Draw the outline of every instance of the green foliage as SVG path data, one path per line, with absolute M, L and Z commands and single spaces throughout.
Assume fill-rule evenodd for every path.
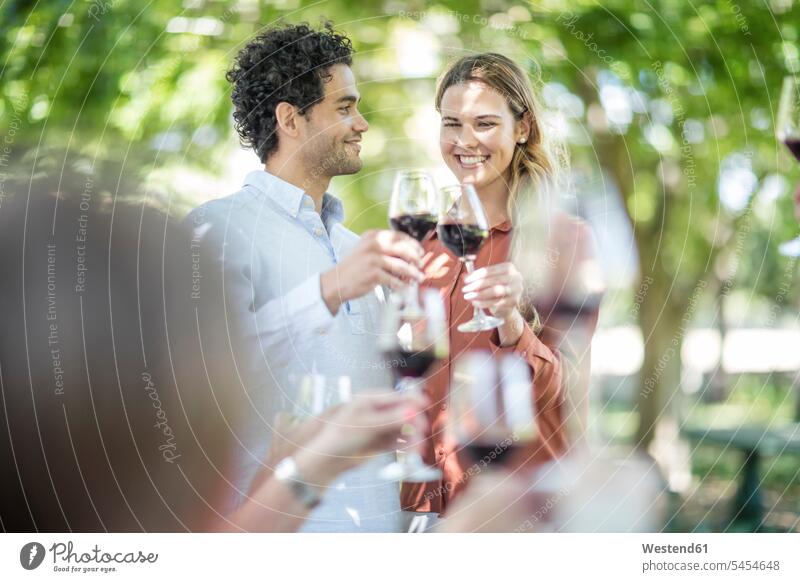
M 790 237 L 796 228 L 786 196 L 780 200 L 780 216 L 750 221 L 746 245 L 735 245 L 742 218 L 721 204 L 718 192 L 720 166 L 731 154 L 743 153 L 760 185 L 767 174 L 784 174 L 791 184 L 798 176 L 797 168 L 775 142 L 772 123 L 781 77 L 798 67 L 796 10 L 781 13 L 787 2 L 756 4 L 722 0 L 689 3 L 676 0 L 649 2 L 635 0 L 510 2 L 392 0 L 388 2 L 261 2 L 152 0 L 144 4 L 126 0 L 98 0 L 76 3 L 52 0 L 44 2 L 10 2 L 0 6 L 1 34 L 0 136 L 8 136 L 13 123 L 23 126 L 13 133 L 11 160 L 45 145 L 79 150 L 90 157 L 124 161 L 128 168 L 188 167 L 221 174 L 231 146 L 230 104 L 224 74 L 238 47 L 262 27 L 284 19 L 292 22 L 331 19 L 351 36 L 358 52 L 356 65 L 368 118 L 376 136 L 363 173 L 336 182 L 347 199 L 349 222 L 356 230 L 384 226 L 389 169 L 404 165 L 432 165 L 431 150 L 413 143 L 411 117 L 431 106 L 435 77 L 451 56 L 462 51 L 497 50 L 511 55 L 546 83 L 559 83 L 582 101 L 583 115 L 568 120 L 573 165 L 594 174 L 603 171 L 616 181 L 636 232 L 643 273 L 667 279 L 681 302 L 699 278 L 712 277 L 719 254 L 736 254 L 735 281 L 773 295 L 782 266 L 775 251 L 776 241 Z M 410 79 L 402 61 L 418 58 L 401 39 L 411 32 L 429 44 L 435 66 Z M 631 96 L 643 105 L 623 123 L 614 123 L 614 105 L 604 91 Z

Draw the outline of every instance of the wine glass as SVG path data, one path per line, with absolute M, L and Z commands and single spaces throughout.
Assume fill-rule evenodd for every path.
M 389 303 L 386 309 L 380 341 L 382 350 L 390 364 L 396 383 L 396 390 L 421 393 L 425 375 L 435 362 L 446 357 L 448 352 L 447 333 L 444 305 L 436 290 L 428 289 L 423 294 L 419 313 L 410 315 L 393 302 Z M 398 451 L 398 460 L 382 469 L 381 475 L 385 480 L 413 482 L 426 482 L 440 479 L 442 475 L 440 470 L 425 464 L 418 450 L 423 444 L 424 435 L 416 434 L 409 424 L 403 431 L 407 438 L 406 451 Z
M 326 376 L 313 371 L 305 374 L 289 374 L 287 378 L 291 388 L 287 390 L 275 390 L 273 397 L 273 405 L 275 412 L 269 448 L 269 458 L 275 463 L 294 453 L 301 444 L 297 439 L 304 430 L 303 425 L 323 416 L 329 409 L 350 402 L 353 396 L 350 376 Z M 251 492 L 267 477 L 265 472 L 251 486 Z
M 596 224 L 598 219 L 597 212 L 575 195 L 561 191 L 554 192 L 555 186 L 546 183 L 536 195 L 521 197 L 515 204 L 513 240 L 511 255 L 515 264 L 519 266 L 525 285 L 526 294 L 536 297 L 540 302 L 552 304 L 553 311 L 578 315 L 595 315 L 606 289 L 606 276 L 599 258 L 598 243 L 594 232 L 602 229 L 602 225 Z
M 468 183 L 441 188 L 440 193 L 440 210 L 437 231 L 439 239 L 446 248 L 464 262 L 468 273 L 473 273 L 476 255 L 488 236 L 488 223 L 481 204 L 473 186 Z M 482 308 L 475 306 L 472 320 L 457 326 L 460 332 L 477 332 L 489 330 L 499 327 L 502 323 L 502 319 L 486 314 Z
M 273 438 L 280 439 L 286 439 L 298 425 L 315 418 L 322 416 L 328 409 L 351 401 L 353 396 L 351 378 L 347 376 L 329 377 L 314 371 L 306 374 L 297 375 L 291 374 L 288 378 L 293 389 L 289 391 L 276 391 L 275 398 L 275 423 L 273 427 Z
M 352 384 L 349 376 L 328 377 L 317 373 L 302 375 L 298 383 L 296 396 L 291 408 L 293 417 L 298 420 L 305 420 L 321 416 L 328 408 L 352 401 Z
M 530 369 L 526 362 L 518 356 L 511 354 L 504 356 L 498 361 L 490 351 L 474 350 L 463 354 L 454 362 L 453 379 L 449 393 L 449 412 L 447 430 L 451 439 L 460 445 L 474 462 L 483 466 L 506 466 L 514 451 L 535 439 L 539 433 L 536 420 Z
M 800 162 L 800 80 L 794 76 L 788 76 L 784 78 L 780 99 L 776 128 L 776 138 L 786 146 L 796 159 Z M 800 236 L 779 245 L 779 252 L 785 256 L 796 258 L 800 256 Z
M 421 242 L 436 228 L 437 218 L 437 194 L 434 182 L 431 176 L 426 172 L 418 170 L 405 170 L 397 172 L 389 206 L 389 221 L 393 230 L 403 232 Z M 418 282 L 413 279 L 405 290 L 405 302 L 404 311 L 408 313 L 419 313 L 421 308 L 418 299 Z

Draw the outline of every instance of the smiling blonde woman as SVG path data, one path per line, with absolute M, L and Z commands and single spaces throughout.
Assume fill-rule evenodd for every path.
M 430 377 L 426 387 L 432 403 L 428 410 L 431 432 L 424 460 L 442 469 L 443 479 L 439 482 L 404 485 L 402 497 L 404 509 L 419 512 L 442 513 L 467 483 L 472 471 L 454 443 L 448 441 L 444 431 L 452 362 L 466 350 L 487 349 L 499 353 L 515 352 L 529 364 L 534 378 L 532 388 L 541 438 L 520 452 L 518 464 L 536 465 L 562 455 L 567 445 L 563 429 L 563 392 L 561 386 L 562 369 L 559 359 L 537 336 L 518 308 L 523 292 L 523 278 L 508 258 L 512 240 L 512 216 L 515 197 L 524 190 L 534 188 L 554 172 L 556 165 L 546 148 L 540 117 L 541 110 L 526 74 L 511 60 L 501 54 L 486 53 L 463 57 L 442 75 L 436 94 L 436 108 L 441 114 L 440 147 L 444 161 L 460 182 L 474 185 L 488 221 L 489 235 L 476 257 L 475 272 L 467 276 L 463 263 L 450 253 L 434 234 L 425 244 L 426 284 L 439 289 L 446 305 L 451 349 L 450 357 Z M 460 333 L 456 328 L 472 317 L 474 305 L 486 309 L 503 322 L 498 329 L 474 333 Z

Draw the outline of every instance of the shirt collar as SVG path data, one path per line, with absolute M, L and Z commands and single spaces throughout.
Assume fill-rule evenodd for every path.
M 508 232 L 510 231 L 512 227 L 512 223 L 510 219 L 509 219 L 491 228 L 493 229 L 490 230 L 496 230 L 494 229 L 504 232 Z
M 245 186 L 252 186 L 275 202 L 295 219 L 297 217 L 307 196 L 302 189 L 264 170 L 256 170 L 247 174 L 245 181 Z M 330 219 L 340 222 L 344 220 L 344 210 L 342 202 L 336 197 L 326 192 L 323 196 L 321 217 L 325 223 Z
M 326 224 L 330 220 L 337 222 L 342 222 L 344 219 L 344 209 L 343 204 L 340 199 L 326 192 L 323 197 L 321 213 L 321 217 Z

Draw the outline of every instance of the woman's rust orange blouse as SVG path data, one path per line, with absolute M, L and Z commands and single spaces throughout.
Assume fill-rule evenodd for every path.
M 473 305 L 464 299 L 462 290 L 467 268 L 443 246 L 434 233 L 425 243 L 425 280 L 423 285 L 439 289 L 448 316 L 450 355 L 428 378 L 425 388 L 431 403 L 427 411 L 431 432 L 427 439 L 423 456 L 426 462 L 441 469 L 443 473 L 442 481 L 425 483 L 404 483 L 401 494 L 402 507 L 407 510 L 443 513 L 451 501 L 465 486 L 470 476 L 477 473 L 478 466 L 472 465 L 461 455 L 457 444 L 449 441 L 446 434 L 448 392 L 451 376 L 451 362 L 465 351 L 476 349 L 490 350 L 498 354 L 515 352 L 527 361 L 532 370 L 534 399 L 540 435 L 539 440 L 524 448 L 516 457 L 520 462 L 532 467 L 562 454 L 567 448 L 563 425 L 563 400 L 561 363 L 554 353 L 526 325 L 517 345 L 500 348 L 497 330 L 475 333 L 458 332 L 457 326 L 473 317 Z M 511 222 L 507 221 L 491 229 L 489 235 L 475 261 L 475 269 L 507 261 L 511 242 Z

